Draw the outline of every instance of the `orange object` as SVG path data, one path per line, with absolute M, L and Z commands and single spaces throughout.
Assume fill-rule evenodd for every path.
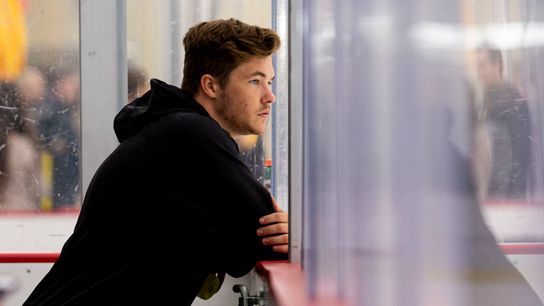
M 0 0 L 0 81 L 7 80 L 12 80 L 18 77 L 21 73 L 26 63 L 26 29 L 24 17 L 23 6 L 21 0 Z

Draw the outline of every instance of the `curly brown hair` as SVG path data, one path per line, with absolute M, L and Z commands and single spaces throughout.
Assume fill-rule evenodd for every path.
M 274 53 L 280 47 L 280 38 L 275 32 L 269 29 L 249 25 L 233 18 L 227 20 L 221 19 L 200 23 L 190 28 L 183 40 L 185 48 L 184 75 L 181 88 L 194 96 L 198 90 L 201 77 L 207 73 L 218 79 L 223 88 L 227 83 L 230 72 L 243 63 L 256 56 L 265 57 Z

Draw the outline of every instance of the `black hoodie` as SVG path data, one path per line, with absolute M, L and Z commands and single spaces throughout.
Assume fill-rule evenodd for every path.
M 237 145 L 230 135 L 215 122 L 201 105 L 178 88 L 157 80 L 151 80 L 151 90 L 142 97 L 125 106 L 115 118 L 114 128 L 120 144 L 98 169 L 88 188 L 74 232 L 64 246 L 57 262 L 34 290 L 24 305 L 191 305 L 208 272 L 226 272 L 235 277 L 242 276 L 252 269 L 257 260 L 281 258 L 269 248 L 262 245 L 256 234 L 259 218 L 274 211 L 268 191 L 254 179 L 247 167 L 239 160 Z

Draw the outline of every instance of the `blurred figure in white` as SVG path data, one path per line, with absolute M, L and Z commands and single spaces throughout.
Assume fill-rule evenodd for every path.
M 130 103 L 135 99 L 141 96 L 145 93 L 150 89 L 149 83 L 149 79 L 146 74 L 144 70 L 138 67 L 133 64 L 129 63 L 128 68 L 128 102 Z
M 28 66 L 23 72 L 17 82 L 18 91 L 21 104 L 25 110 L 25 120 L 29 121 L 32 125 L 36 126 L 39 114 L 38 114 L 40 105 L 42 104 L 45 98 L 46 90 L 46 79 L 43 73 L 38 67 Z
M 3 209 L 18 210 L 38 209 L 39 186 L 37 173 L 38 169 L 34 130 L 28 120 L 26 120 L 25 109 L 21 104 L 20 92 L 15 82 L 5 81 L 0 84 L 0 172 L 0 204 Z

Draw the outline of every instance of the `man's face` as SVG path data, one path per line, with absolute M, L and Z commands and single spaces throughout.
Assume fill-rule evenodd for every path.
M 260 135 L 264 133 L 267 120 L 271 112 L 271 105 L 275 100 L 275 96 L 271 90 L 271 86 L 274 75 L 274 71 L 272 63 L 272 56 L 266 57 L 254 57 L 237 67 L 230 73 L 229 78 L 224 88 L 220 89 L 217 100 L 216 111 L 223 126 L 233 137 L 241 135 L 255 134 Z

